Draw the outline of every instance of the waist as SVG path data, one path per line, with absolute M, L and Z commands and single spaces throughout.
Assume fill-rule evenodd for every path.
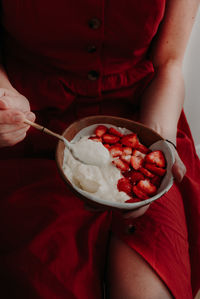
M 56 58 L 54 55 L 50 56 L 47 54 L 40 52 L 33 52 L 27 49 L 13 39 L 11 38 L 6 38 L 4 45 L 4 59 L 7 70 L 20 76 L 23 71 L 28 77 L 34 74 L 35 78 L 40 77 L 40 80 L 48 78 L 59 78 L 73 93 L 84 96 L 89 96 L 94 97 L 101 96 L 103 92 L 118 90 L 122 88 L 127 88 L 153 73 L 154 69 L 151 61 L 145 58 L 144 53 L 136 57 L 125 57 L 119 59 L 110 57 L 105 57 L 98 55 L 95 59 L 94 55 L 89 58 L 82 56 L 82 50 L 72 53 L 70 57 L 67 53 Z

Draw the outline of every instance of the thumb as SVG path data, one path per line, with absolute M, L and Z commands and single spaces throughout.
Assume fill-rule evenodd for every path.
M 181 182 L 186 172 L 186 168 L 184 164 L 180 158 L 177 152 L 175 154 L 175 161 L 172 167 L 172 171 L 173 175 L 178 182 Z
M 28 119 L 30 121 L 34 122 L 36 118 L 35 114 L 33 112 L 29 111 L 30 112 L 26 112 L 25 115 L 26 119 Z

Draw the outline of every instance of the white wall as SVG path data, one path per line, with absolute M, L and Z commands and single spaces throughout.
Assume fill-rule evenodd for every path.
M 199 9 L 194 26 L 192 32 L 186 52 L 183 69 L 185 81 L 186 94 L 184 107 L 187 118 L 194 138 L 195 143 L 200 151 L 200 9 Z

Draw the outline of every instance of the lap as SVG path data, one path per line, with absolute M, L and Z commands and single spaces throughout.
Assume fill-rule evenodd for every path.
M 153 269 L 145 260 L 142 256 L 132 249 L 119 239 L 114 236 L 112 236 L 110 244 L 110 250 L 108 266 L 108 281 L 107 285 L 108 297 L 118 299 L 118 298 L 131 299 L 133 298 L 138 299 L 168 299 L 172 298 L 171 294 L 167 287 L 159 277 Z
M 67 298 L 71 299 L 86 298 L 90 299 L 102 297 L 102 285 L 104 270 L 104 263 L 110 224 L 110 214 L 106 212 L 102 213 L 95 213 L 85 210 L 82 202 L 69 191 L 59 175 L 54 161 L 39 159 L 13 159 L 13 161 L 2 161 L 1 166 L 4 171 L 0 176 L 2 183 L 0 205 L 0 233 L 1 237 L 0 252 L 0 278 L 1 294 L 5 299 L 18 298 L 19 293 L 21 298 L 28 298 L 32 299 L 41 298 L 48 299 Z M 12 284 L 12 290 L 8 288 Z
M 120 247 L 121 249 L 120 254 L 127 254 L 127 247 L 133 251 L 133 263 L 136 261 L 134 257 L 139 254 L 148 265 L 147 270 L 150 266 L 176 298 L 192 298 L 191 287 L 190 260 L 189 255 L 187 229 L 183 203 L 182 197 L 180 192 L 178 186 L 174 184 L 170 191 L 161 198 L 150 205 L 150 207 L 144 215 L 140 217 L 127 222 L 126 220 L 123 225 L 120 225 L 116 215 L 113 226 L 113 232 L 119 239 L 123 241 L 125 245 Z M 118 251 L 118 247 L 114 246 L 114 250 Z M 140 271 L 138 266 L 136 272 Z M 130 271 L 134 268 L 131 266 Z M 119 244 L 115 242 L 115 246 Z M 131 257 L 131 251 L 129 251 L 130 255 Z

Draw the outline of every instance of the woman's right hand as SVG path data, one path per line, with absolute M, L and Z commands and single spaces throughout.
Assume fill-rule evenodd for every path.
M 35 115 L 30 110 L 30 105 L 28 100 L 22 95 L 13 89 L 14 90 L 9 90 L 4 88 L 0 88 L 0 147 L 12 146 L 16 144 L 24 139 L 26 135 L 26 133 L 30 126 L 24 123 L 25 118 L 31 121 L 35 121 Z

